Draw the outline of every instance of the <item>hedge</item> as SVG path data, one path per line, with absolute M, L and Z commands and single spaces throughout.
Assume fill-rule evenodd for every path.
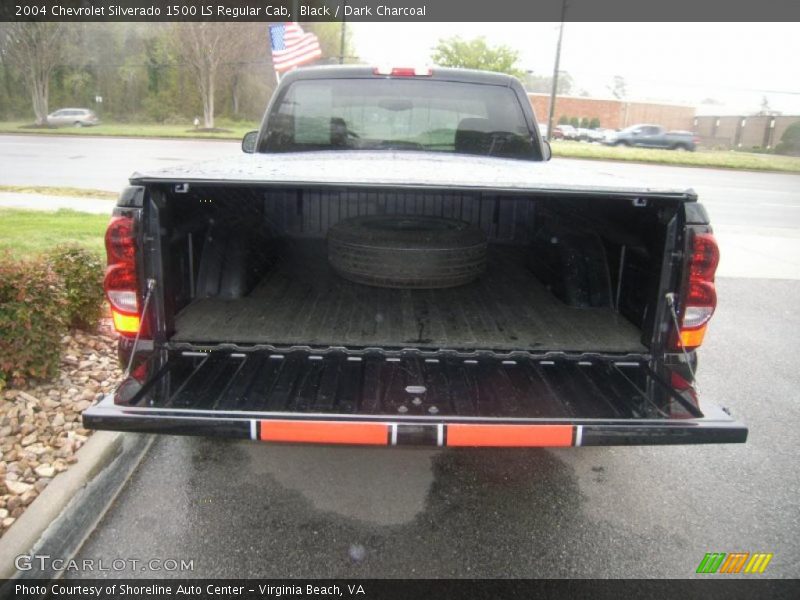
M 18 386 L 31 379 L 50 379 L 56 376 L 61 356 L 61 339 L 71 326 L 93 330 L 99 319 L 103 302 L 102 279 L 103 274 L 102 263 L 97 255 L 77 247 L 60 247 L 44 256 L 31 259 L 16 259 L 7 253 L 0 255 L 0 390 L 8 383 Z

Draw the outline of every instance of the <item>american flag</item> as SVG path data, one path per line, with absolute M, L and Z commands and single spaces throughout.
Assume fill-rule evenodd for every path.
M 295 22 L 270 25 L 269 29 L 271 42 L 273 64 L 276 71 L 281 73 L 321 57 L 322 53 L 316 34 L 311 33 L 305 33 L 301 27 Z

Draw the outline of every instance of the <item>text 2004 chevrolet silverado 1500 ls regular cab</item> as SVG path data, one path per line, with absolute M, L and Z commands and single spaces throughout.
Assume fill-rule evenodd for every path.
M 552 162 L 521 84 L 511 77 L 472 71 L 340 67 L 297 70 L 282 79 L 259 130 L 245 137 L 241 156 L 206 164 L 134 174 L 120 198 L 106 236 L 108 263 L 105 288 L 121 338 L 120 356 L 130 372 L 117 391 L 83 414 L 90 428 L 258 439 L 274 442 L 457 446 L 562 446 L 745 442 L 747 429 L 711 403 L 700 403 L 693 387 L 697 352 L 716 303 L 714 276 L 719 254 L 705 212 L 692 191 L 622 185 L 612 177 Z

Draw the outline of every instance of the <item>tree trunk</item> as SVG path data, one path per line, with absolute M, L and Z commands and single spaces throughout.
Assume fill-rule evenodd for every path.
M 204 127 L 208 129 L 214 129 L 214 91 L 215 84 L 213 71 L 209 71 L 207 74 L 207 82 L 203 100 L 204 100 Z
M 234 74 L 232 80 L 232 112 L 234 116 L 238 116 L 239 112 L 239 78 L 238 74 Z
M 36 125 L 42 126 L 47 124 L 48 106 L 48 95 L 49 91 L 48 80 L 39 73 L 35 73 L 32 78 L 32 98 Z

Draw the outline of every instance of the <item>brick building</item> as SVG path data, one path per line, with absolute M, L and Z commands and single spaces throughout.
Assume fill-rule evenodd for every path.
M 695 108 L 683 105 L 642 102 L 631 102 L 622 100 L 569 96 L 557 96 L 554 122 L 557 123 L 562 116 L 581 119 L 599 119 L 601 128 L 618 129 L 640 123 L 647 123 L 660 125 L 670 130 L 691 130 L 695 119 Z M 546 123 L 548 119 L 550 98 L 549 94 L 529 93 L 528 95 L 539 123 Z
M 761 116 L 743 116 L 699 116 L 694 119 L 693 129 L 699 135 L 704 146 L 713 147 L 748 149 L 759 148 L 772 149 L 778 143 L 787 127 L 793 123 L 800 121 L 800 115 Z

